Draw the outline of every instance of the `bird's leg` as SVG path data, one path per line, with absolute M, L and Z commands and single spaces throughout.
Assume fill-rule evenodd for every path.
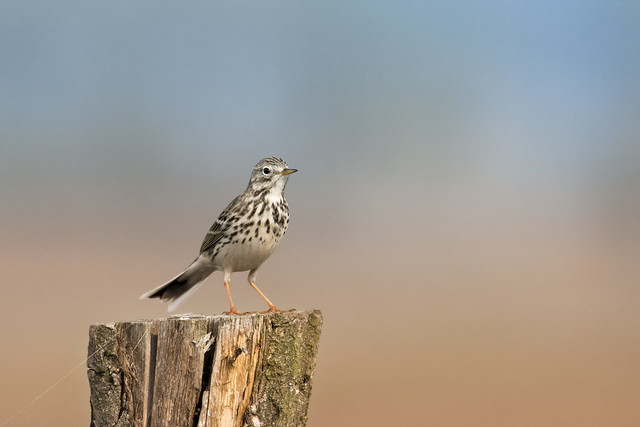
M 224 284 L 229 301 L 230 306 L 230 310 L 229 311 L 224 313 L 224 314 L 231 315 L 240 315 L 243 313 L 238 312 L 233 303 L 232 300 L 229 287 L 229 281 L 225 280 Z
M 277 308 L 260 290 L 254 283 L 257 271 L 257 268 L 255 268 L 250 271 L 248 278 L 248 281 L 250 285 L 265 301 L 269 305 L 269 310 L 260 313 L 281 312 L 285 312 Z M 294 311 L 293 309 L 288 311 Z
M 269 310 L 260 313 L 281 312 L 292 311 L 294 310 L 281 310 L 274 306 L 272 302 L 266 297 L 254 283 L 253 281 L 249 281 L 249 283 L 258 293 L 265 301 L 269 306 Z
M 265 300 L 269 306 L 269 310 L 264 313 L 267 313 L 273 311 L 281 311 L 270 301 L 269 300 L 265 294 L 261 293 L 263 292 L 252 282 L 254 281 L 250 281 L 249 283 L 253 289 L 255 289 L 257 293 L 259 293 L 263 300 Z
M 269 312 L 280 311 L 280 310 L 276 308 L 273 304 L 260 290 L 253 282 L 254 281 L 249 281 L 250 286 L 255 290 L 257 291 L 260 296 L 264 299 L 269 306 Z

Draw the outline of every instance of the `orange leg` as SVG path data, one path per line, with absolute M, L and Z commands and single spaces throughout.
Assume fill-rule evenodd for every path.
M 229 281 L 225 281 L 224 284 L 228 298 L 230 306 L 230 310 L 229 311 L 224 313 L 224 314 L 231 315 L 240 315 L 243 313 L 238 312 L 233 303 L 232 300 L 229 287 Z
M 274 306 L 274 305 L 260 290 L 253 282 L 254 281 L 250 281 L 249 283 L 259 294 L 266 302 L 269 306 L 269 310 L 266 311 L 261 313 L 278 312 L 283 312 L 286 310 L 281 310 Z M 294 310 L 290 310 L 288 311 L 292 311 Z

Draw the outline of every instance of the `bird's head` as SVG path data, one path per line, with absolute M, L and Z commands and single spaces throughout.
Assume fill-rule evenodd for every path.
M 289 168 L 283 159 L 275 157 L 269 157 L 259 161 L 253 169 L 250 181 L 248 187 L 255 192 L 267 191 L 268 192 L 283 192 L 289 176 L 298 170 Z

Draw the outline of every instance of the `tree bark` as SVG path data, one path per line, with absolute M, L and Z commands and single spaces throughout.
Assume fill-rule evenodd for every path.
M 91 394 L 91 427 L 138 427 L 285 426 L 305 426 L 322 322 L 321 311 L 313 311 L 260 314 L 237 316 L 209 316 L 185 315 L 162 319 L 92 325 L 90 329 L 88 372 Z

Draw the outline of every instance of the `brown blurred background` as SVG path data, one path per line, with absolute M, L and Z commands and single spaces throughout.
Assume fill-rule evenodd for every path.
M 85 364 L 88 328 L 91 323 L 166 316 L 166 306 L 137 296 L 173 277 L 196 256 L 202 237 L 220 211 L 246 186 L 251 168 L 262 156 L 278 155 L 300 170 L 289 182 L 286 194 L 293 214 L 287 237 L 258 274 L 258 284 L 279 307 L 321 308 L 325 316 L 308 426 L 631 426 L 640 424 L 640 289 L 638 285 L 640 237 L 640 8 L 631 2 L 416 2 L 392 3 L 374 2 L 162 4 L 25 2 L 0 5 L 0 250 L 1 280 L 0 425 L 28 404 L 6 426 L 84 426 L 90 421 Z M 227 306 L 219 272 L 177 311 L 220 314 Z M 239 310 L 264 309 L 261 299 L 246 285 L 246 273 L 235 273 L 231 288 Z

